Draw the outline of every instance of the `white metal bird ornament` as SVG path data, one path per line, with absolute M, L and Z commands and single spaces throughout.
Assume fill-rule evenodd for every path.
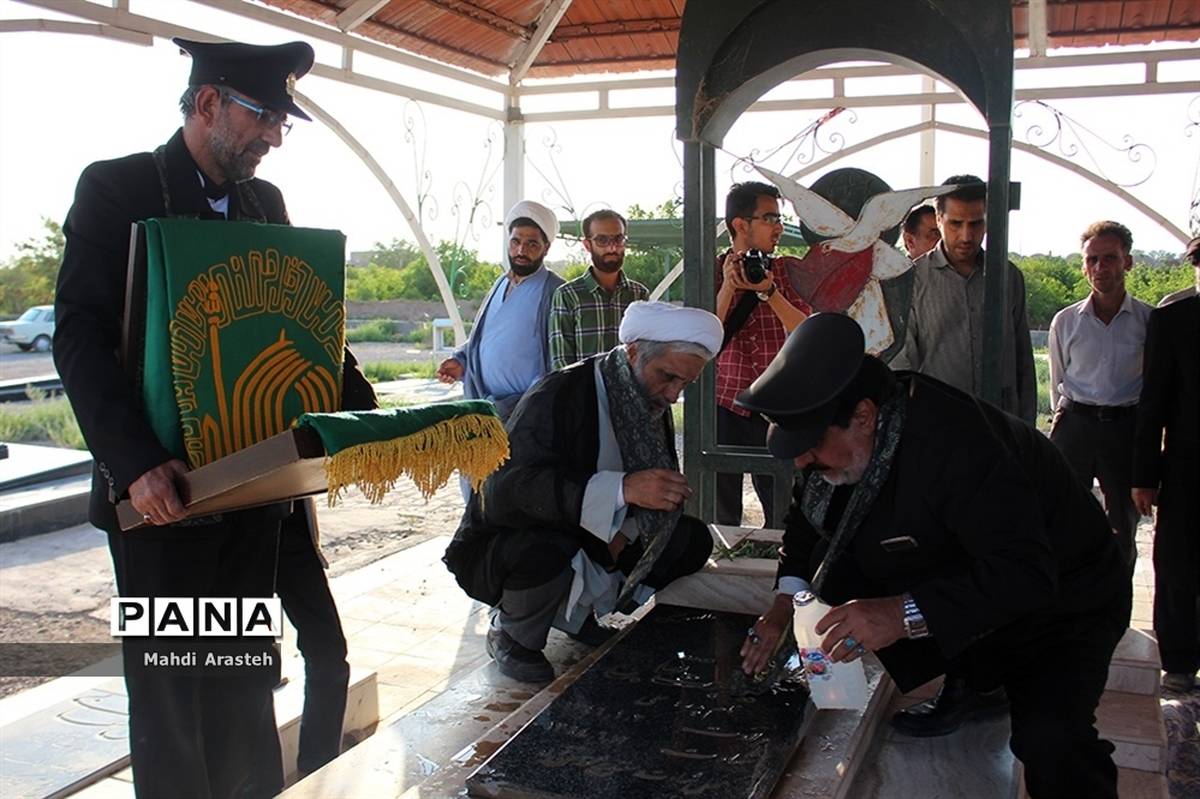
M 880 235 L 901 222 L 911 208 L 925 199 L 950 193 L 962 187 L 957 185 L 923 187 L 875 194 L 864 203 L 858 219 L 854 219 L 828 200 L 797 182 L 757 164 L 756 169 L 777 187 L 792 204 L 800 220 L 815 233 L 831 238 L 811 247 L 796 270 L 791 273 L 794 287 L 816 311 L 846 312 L 863 327 L 869 352 L 876 354 L 885 351 L 895 340 L 879 281 L 900 276 L 913 266 L 906 254 L 880 239 Z

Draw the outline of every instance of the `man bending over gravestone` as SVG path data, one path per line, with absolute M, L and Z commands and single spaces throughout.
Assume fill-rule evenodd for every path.
M 507 424 L 512 458 L 486 482 L 480 495 L 474 495 L 443 560 L 468 595 L 495 607 L 486 643 L 502 674 L 527 682 L 552 681 L 555 671 L 542 652 L 552 625 L 593 646 L 611 634 L 594 619 L 704 566 L 713 544 L 705 524 L 680 512 L 691 491 L 679 469 L 670 407 L 720 348 L 723 333 L 720 321 L 710 312 L 661 303 L 637 302 L 630 304 L 619 330 L 620 346 L 548 375 L 526 393 Z
M 1054 444 L 1032 426 L 939 380 L 912 372 L 895 373 L 879 359 L 864 353 L 864 334 L 853 319 L 835 314 L 818 314 L 794 331 L 767 370 L 737 401 L 770 419 L 767 448 L 805 472 L 796 486 L 780 553 L 778 597 L 753 627 L 742 650 L 746 672 L 759 672 L 792 618 L 792 592 L 809 588 L 833 607 L 814 628 L 833 661 L 850 661 L 874 651 L 902 691 L 910 691 L 955 664 L 963 678 L 980 691 L 1004 686 L 1011 704 L 1011 750 L 1024 763 L 1026 789 L 1031 797 L 1117 797 L 1113 745 L 1097 737 L 1095 714 L 1115 646 L 1128 626 L 1132 585 L 1103 511 Z

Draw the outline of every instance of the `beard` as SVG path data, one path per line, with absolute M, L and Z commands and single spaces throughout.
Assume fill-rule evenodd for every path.
M 544 260 L 544 256 L 536 260 L 527 259 L 510 256 L 510 268 L 518 277 L 526 277 L 537 271 L 542 265 Z
M 854 485 L 860 482 L 870 462 L 873 453 L 871 445 L 857 448 L 851 453 L 850 463 L 840 468 L 822 467 L 817 467 L 816 471 L 821 478 L 831 485 L 837 486 L 844 485 Z
M 213 131 L 209 140 L 209 147 L 214 160 L 227 179 L 234 182 L 246 181 L 253 177 L 259 161 L 269 152 L 270 146 L 259 138 L 244 147 L 239 148 L 235 135 L 227 119 L 222 118 L 221 122 Z
M 631 370 L 634 376 L 640 392 L 648 405 L 652 415 L 661 415 L 669 409 L 672 404 L 659 397 L 652 396 L 649 392 L 647 388 L 643 364 L 640 362 L 635 362 L 631 364 Z
M 611 274 L 617 272 L 622 268 L 624 259 L 624 254 L 617 254 L 603 253 L 597 254 L 593 253 L 592 258 L 592 266 L 599 272 L 606 274 Z

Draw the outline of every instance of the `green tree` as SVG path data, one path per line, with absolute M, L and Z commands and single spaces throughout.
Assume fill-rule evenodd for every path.
M 648 219 L 681 219 L 683 205 L 681 200 L 672 197 L 650 209 L 645 209 L 636 204 L 629 206 L 625 215 L 627 219 L 643 220 Z
M 379 266 L 394 268 L 402 268 L 421 256 L 420 250 L 415 244 L 395 237 L 389 245 L 378 241 L 370 252 L 370 264 Z
M 18 314 L 33 305 L 50 304 L 54 299 L 57 274 L 61 264 L 65 242 L 61 226 L 48 218 L 42 218 L 44 232 L 39 236 L 31 237 L 17 246 L 17 254 L 0 267 L 0 315 L 9 316 Z
M 1059 310 L 1088 296 L 1090 287 L 1083 273 L 1081 256 L 1076 253 L 1066 257 L 1047 255 L 1023 256 L 1011 253 L 1010 258 L 1021 270 L 1025 278 L 1027 297 L 1027 310 L 1030 326 L 1035 329 L 1045 329 Z M 1147 254 L 1134 250 L 1135 264 L 1126 277 L 1126 290 L 1136 298 L 1155 307 L 1165 294 L 1193 285 L 1194 273 L 1190 266 L 1179 264 L 1176 258 L 1173 263 L 1162 251 Z M 1150 258 L 1159 264 L 1141 262 L 1142 257 Z
M 1153 306 L 1157 306 L 1158 302 L 1167 294 L 1186 288 L 1194 284 L 1195 280 L 1194 268 L 1190 265 L 1178 265 L 1158 267 L 1137 263 L 1126 276 L 1126 288 L 1135 297 Z
M 398 259 L 405 254 L 406 242 L 396 241 L 390 247 L 377 251 L 384 263 L 373 262 L 365 267 L 347 267 L 347 295 L 349 299 L 362 301 L 400 299 L 439 301 L 441 297 L 436 281 L 424 255 L 411 250 L 413 256 L 401 264 Z M 440 263 L 455 296 L 460 299 L 475 299 L 483 297 L 502 270 L 499 265 L 480 261 L 477 252 L 448 241 L 442 241 L 435 247 Z
M 372 265 L 363 267 L 350 266 L 347 270 L 346 298 L 355 301 L 376 301 L 397 298 L 401 293 L 401 269 Z

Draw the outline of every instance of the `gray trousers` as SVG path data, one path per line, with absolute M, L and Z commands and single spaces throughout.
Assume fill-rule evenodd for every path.
M 1118 537 L 1118 546 L 1131 572 L 1137 556 L 1135 541 L 1136 527 L 1140 517 L 1131 497 L 1133 442 L 1135 414 L 1130 413 L 1118 418 L 1105 420 L 1067 409 L 1056 412 L 1049 437 L 1065 456 L 1076 473 L 1090 492 L 1094 479 L 1099 482 L 1110 527 Z

